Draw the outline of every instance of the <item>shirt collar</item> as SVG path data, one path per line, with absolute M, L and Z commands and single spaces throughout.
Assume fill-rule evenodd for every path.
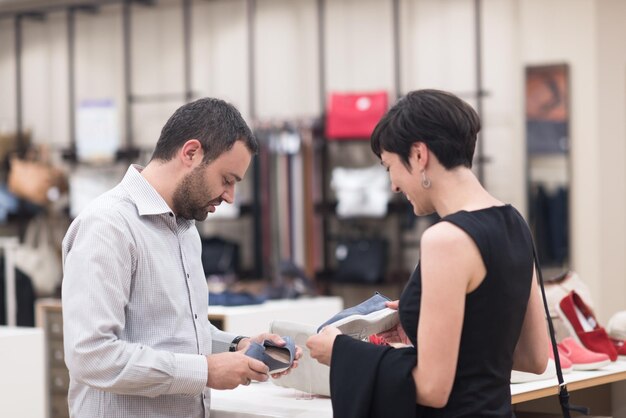
M 133 163 L 128 169 L 121 183 L 128 193 L 130 197 L 134 202 L 140 216 L 149 215 L 168 214 L 173 212 L 163 198 L 145 178 L 140 174 L 144 167 Z

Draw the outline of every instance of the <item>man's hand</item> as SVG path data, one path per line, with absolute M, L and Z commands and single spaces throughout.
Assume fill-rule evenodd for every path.
M 341 334 L 341 332 L 338 328 L 331 326 L 325 326 L 321 332 L 308 338 L 306 345 L 309 348 L 311 357 L 315 358 L 320 363 L 330 366 L 333 346 L 336 336 Z
M 260 361 L 244 355 L 242 352 L 227 352 L 206 356 L 207 361 L 208 373 L 207 386 L 213 389 L 233 389 L 242 384 L 247 386 L 251 380 L 264 381 L 268 380 L 268 367 Z
M 269 340 L 276 344 L 277 346 L 281 347 L 285 345 L 285 341 L 277 334 L 263 333 L 256 336 L 249 338 L 245 338 L 240 341 L 237 347 L 238 352 L 245 352 L 252 341 L 262 344 L 265 340 Z M 291 367 L 283 372 L 277 373 L 270 375 L 274 378 L 278 378 L 282 376 L 290 373 L 292 369 L 298 368 L 298 359 L 300 359 L 302 355 L 302 349 L 298 346 L 296 346 L 296 352 L 294 357 L 294 361 Z

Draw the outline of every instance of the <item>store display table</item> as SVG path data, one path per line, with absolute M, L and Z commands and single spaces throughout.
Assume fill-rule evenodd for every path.
M 211 395 L 211 418 L 237 418 L 270 417 L 313 418 L 333 418 L 330 398 L 313 395 L 311 399 L 302 399 L 302 392 L 294 389 L 285 388 L 274 385 L 271 380 L 263 383 L 254 382 L 247 386 L 241 386 L 231 391 L 222 391 L 212 390 Z
M 296 390 L 277 386 L 270 382 L 261 383 L 255 382 L 248 386 L 241 386 L 234 390 L 228 391 L 212 391 L 211 418 L 287 417 L 300 418 L 332 418 L 332 408 L 330 398 L 315 396 L 311 400 L 302 399 L 302 393 Z M 568 373 L 564 376 L 570 392 L 582 390 L 608 384 L 626 381 L 626 362 L 620 361 L 607 366 L 599 371 L 584 371 Z M 553 396 L 558 392 L 557 379 L 553 378 L 547 380 L 511 385 L 512 397 L 512 403 L 518 405 L 530 401 Z M 618 404 L 626 402 L 626 392 L 623 397 L 616 399 Z M 617 413 L 613 417 L 624 416 Z

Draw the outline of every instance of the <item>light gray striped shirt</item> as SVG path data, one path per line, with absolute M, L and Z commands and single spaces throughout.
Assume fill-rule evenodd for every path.
M 70 385 L 68 398 L 71 416 L 77 418 L 132 418 L 209 417 L 210 395 L 206 385 L 208 374 L 205 355 L 226 351 L 235 335 L 220 331 L 208 322 L 208 292 L 201 261 L 201 241 L 194 222 L 177 218 L 160 195 L 140 174 L 141 166 L 131 166 L 120 184 L 95 200 L 81 212 L 71 225 L 63 241 L 64 277 L 62 287 L 65 357 L 70 374 Z

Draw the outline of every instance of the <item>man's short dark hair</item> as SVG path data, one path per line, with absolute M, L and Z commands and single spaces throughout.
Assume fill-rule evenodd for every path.
M 410 168 L 409 159 L 412 145 L 416 142 L 423 142 L 447 170 L 459 166 L 471 168 L 477 135 L 481 127 L 478 115 L 471 106 L 453 94 L 439 90 L 425 89 L 410 92 L 399 100 L 378 123 L 371 137 L 371 146 L 374 153 L 380 158 L 382 151 L 397 153 L 406 167 Z
M 197 139 L 201 144 L 204 155 L 203 162 L 208 163 L 214 160 L 224 152 L 230 150 L 236 141 L 241 139 L 252 154 L 256 154 L 258 150 L 258 143 L 239 111 L 232 105 L 222 100 L 213 98 L 203 98 L 182 106 L 176 110 L 163 127 L 151 160 L 169 161 L 175 156 L 177 151 L 190 139 Z

